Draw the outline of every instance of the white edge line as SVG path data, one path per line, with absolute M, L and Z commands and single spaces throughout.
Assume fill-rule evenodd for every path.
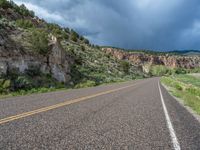
M 165 104 L 164 100 L 160 86 L 160 82 L 158 82 L 158 84 L 160 95 L 163 108 L 167 124 L 167 126 L 169 130 L 171 138 L 172 143 L 174 148 L 174 150 L 181 150 L 180 145 L 177 138 L 176 134 L 171 121 L 170 118 L 167 108 Z
M 170 93 L 169 92 L 170 96 L 171 96 L 183 107 L 198 121 L 200 124 L 200 115 L 199 115 L 193 110 L 188 106 L 184 104 L 183 100 L 174 96 Z M 162 87 L 163 86 L 167 91 L 168 89 L 169 88 L 161 83 Z

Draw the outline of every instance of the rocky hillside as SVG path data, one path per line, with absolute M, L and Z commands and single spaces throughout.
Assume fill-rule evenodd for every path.
M 34 12 L 28 10 L 24 5 L 18 6 L 14 3 L 6 0 L 0 0 L 0 93 L 8 93 L 12 91 L 25 91 L 40 88 L 55 89 L 65 87 L 83 87 L 99 85 L 99 84 L 112 82 L 129 80 L 139 78 L 148 77 L 154 75 L 161 75 L 159 70 L 167 70 L 159 67 L 161 66 L 170 67 L 166 72 L 172 74 L 171 68 L 181 68 L 191 69 L 200 67 L 200 56 L 183 56 L 171 53 L 172 54 L 140 51 L 126 51 L 113 48 L 103 48 L 90 44 L 89 40 L 82 36 L 72 29 L 60 27 L 59 25 L 46 22 L 45 20 L 41 19 L 34 15 Z M 152 74 L 150 71 L 151 67 L 158 65 L 158 68 L 154 69 Z
M 103 51 L 106 53 L 111 55 L 120 60 L 127 60 L 136 65 L 136 66 L 140 66 L 145 69 L 143 70 L 145 71 L 146 66 L 161 65 L 172 68 L 182 68 L 189 69 L 200 68 L 200 56 L 198 55 L 188 56 L 174 55 L 170 55 L 167 53 L 163 53 L 160 55 L 150 54 L 138 52 L 126 52 L 126 51 L 113 48 L 102 48 L 102 52 Z
M 9 30 L 1 28 L 0 39 L 0 45 L 1 43 L 0 52 L 0 74 L 8 74 L 13 72 L 14 71 L 21 73 L 25 73 L 27 71 L 32 69 L 39 70 L 43 73 L 48 74 L 52 74 L 52 76 L 56 79 L 61 82 L 66 82 L 70 80 L 69 74 L 70 70 L 70 63 L 72 63 L 73 62 L 62 48 L 57 40 L 57 38 L 52 35 L 49 38 L 49 52 L 45 55 L 40 54 L 31 50 L 23 45 L 24 44 L 31 44 L 29 43 L 23 43 L 27 40 L 25 40 L 26 36 L 26 32 L 25 32 L 18 30 Z
M 60 26 L 56 24 L 48 23 L 34 15 L 34 12 L 28 10 L 24 5 L 18 6 L 12 2 L 9 2 L 5 0 L 0 0 L 0 93 L 19 90 L 29 90 L 33 88 L 41 88 L 39 87 L 53 88 L 69 86 L 77 87 L 92 86 L 104 83 L 127 80 L 130 79 L 141 78 L 148 75 L 145 74 L 133 64 L 123 60 L 119 60 L 113 56 L 108 54 L 101 50 L 99 46 L 91 45 L 89 41 L 84 37 L 80 35 L 72 29 L 60 27 Z

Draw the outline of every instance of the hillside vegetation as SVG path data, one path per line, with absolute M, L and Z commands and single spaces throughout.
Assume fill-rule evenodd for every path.
M 69 73 L 65 74 L 70 77 L 67 82 L 58 82 L 52 75 L 52 71 L 46 73 L 39 68 L 35 66 L 28 67 L 24 72 L 20 72 L 19 69 L 14 68 L 8 71 L 0 70 L 0 94 L 6 94 L 11 93 L 15 95 L 39 92 L 44 92 L 66 88 L 79 88 L 91 86 L 95 86 L 100 84 L 123 81 L 146 77 L 148 76 L 132 63 L 124 60 L 119 60 L 114 57 L 103 52 L 100 47 L 90 44 L 89 40 L 79 34 L 74 30 L 66 27 L 64 28 L 56 24 L 50 23 L 38 18 L 33 11 L 29 11 L 24 5 L 18 6 L 15 3 L 4 0 L 0 0 L 0 39 L 1 45 L 0 57 L 3 58 L 0 63 L 10 63 L 8 62 L 4 62 L 3 59 L 7 60 L 7 58 L 20 59 L 20 57 L 27 57 L 32 59 L 36 62 L 41 63 L 41 58 L 46 63 L 48 63 L 49 56 L 52 50 L 50 45 L 51 41 L 51 37 L 56 37 L 57 41 L 56 46 L 65 51 L 67 64 L 61 64 L 60 66 L 70 69 Z
M 64 42 L 66 41 L 62 41 L 61 43 L 63 47 L 67 52 L 71 56 L 73 57 L 75 62 L 72 66 L 72 73 L 71 71 L 72 81 L 75 83 L 76 87 L 84 87 L 84 85 L 88 85 L 89 84 L 94 85 L 98 85 L 104 83 L 108 83 L 113 82 L 130 80 L 144 77 L 144 75 L 141 70 L 140 70 L 130 63 L 126 61 L 121 61 L 111 56 L 106 54 L 99 49 L 95 47 L 93 47 L 86 45 L 78 45 L 70 43 L 71 44 Z
M 0 84 L 0 95 L 10 94 L 15 95 L 39 92 L 45 92 L 59 89 L 78 88 L 100 85 L 100 84 L 125 81 L 141 78 L 168 75 L 183 74 L 200 71 L 200 57 L 197 56 L 193 57 L 178 56 L 178 52 L 174 51 L 169 53 L 141 50 L 129 51 L 122 50 L 117 48 L 103 47 L 91 44 L 87 38 L 79 34 L 73 29 L 66 27 L 62 27 L 53 23 L 49 23 L 44 20 L 37 17 L 34 12 L 27 9 L 25 5 L 17 6 L 14 2 L 5 0 L 0 0 Z M 187 50 L 184 54 L 188 53 Z

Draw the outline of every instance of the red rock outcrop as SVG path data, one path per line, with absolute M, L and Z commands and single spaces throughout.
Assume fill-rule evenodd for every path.
M 161 55 L 153 55 L 144 53 L 134 52 L 127 52 L 125 51 L 112 48 L 102 48 L 103 51 L 108 54 L 112 55 L 118 59 L 123 60 L 128 60 L 134 64 L 138 66 L 142 66 L 146 64 L 153 65 L 164 65 L 168 67 L 174 68 L 178 67 L 182 68 L 191 69 L 195 68 L 200 67 L 200 56 L 189 56 L 167 55 L 169 54 Z

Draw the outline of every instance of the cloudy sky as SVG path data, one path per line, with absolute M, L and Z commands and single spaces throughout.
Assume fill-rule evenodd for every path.
M 58 23 L 62 26 L 73 28 L 81 34 L 87 37 L 92 42 L 96 44 L 113 46 L 131 49 L 145 49 L 164 50 L 187 49 L 200 49 L 200 0 L 13 0 L 18 4 L 24 3 L 28 8 L 35 11 L 36 15 L 50 22 Z

